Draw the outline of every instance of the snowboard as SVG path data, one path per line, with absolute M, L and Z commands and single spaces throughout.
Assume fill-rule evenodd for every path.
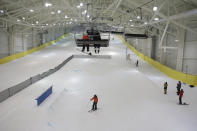
M 181 104 L 178 103 L 178 105 L 189 105 L 189 104 L 185 102 Z
M 87 112 L 95 112 L 96 111 L 100 108 L 97 108 L 97 110 L 92 110 L 92 109 Z

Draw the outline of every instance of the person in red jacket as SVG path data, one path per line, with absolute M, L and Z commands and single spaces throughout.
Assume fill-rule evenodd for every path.
M 85 48 L 86 46 L 87 48 L 87 52 L 89 52 L 89 44 L 88 43 L 84 43 L 83 45 L 82 52 L 84 52 Z M 83 40 L 89 40 L 89 38 L 87 34 L 84 34 L 83 36 Z
M 179 94 L 179 104 L 182 104 L 182 99 L 184 92 L 182 88 Z
M 92 101 L 93 100 L 92 110 L 97 110 L 97 107 L 98 99 L 97 95 L 93 95 L 95 96 L 90 99 Z

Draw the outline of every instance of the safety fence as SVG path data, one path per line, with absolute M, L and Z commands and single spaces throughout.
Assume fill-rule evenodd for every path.
M 166 66 L 146 56 L 142 53 L 135 49 L 132 45 L 125 41 L 125 40 L 120 34 L 119 37 L 123 42 L 126 45 L 137 55 L 141 58 L 146 61 L 150 64 L 157 68 L 158 69 L 162 72 L 169 76 L 170 77 L 174 79 L 179 80 L 190 85 L 197 86 L 197 77 L 196 75 L 186 74 L 182 72 L 177 71 Z
M 1 102 L 12 96 L 22 90 L 33 84 L 38 81 L 54 73 L 64 66 L 67 63 L 73 58 L 73 55 L 69 57 L 60 64 L 54 68 L 53 69 L 49 69 L 49 70 L 40 74 L 34 75 L 36 76 L 31 77 L 28 79 L 16 85 L 4 90 L 0 92 L 0 102 Z
M 67 63 L 74 58 L 88 58 L 105 59 L 111 59 L 111 56 L 109 55 L 90 55 L 92 56 L 88 55 L 72 55 L 69 57 L 60 64 L 54 68 L 53 69 L 49 69 L 49 70 L 40 74 L 38 74 L 16 85 L 4 90 L 0 92 L 0 102 L 1 102 L 12 96 L 22 90 L 33 84 L 42 79 L 54 73 L 64 66 Z M 40 102 L 39 100 L 38 104 Z
M 68 33 L 66 34 L 65 34 L 61 36 L 55 40 L 50 41 L 45 43 L 40 46 L 34 48 L 26 51 L 24 52 L 14 54 L 1 59 L 0 60 L 0 64 L 4 64 L 14 60 L 25 56 L 39 50 L 55 43 L 59 41 L 65 37 L 69 35 L 69 33 Z

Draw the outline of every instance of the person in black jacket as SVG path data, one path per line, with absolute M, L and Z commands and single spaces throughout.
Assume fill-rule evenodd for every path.
M 181 87 L 181 83 L 182 82 L 178 81 L 177 86 L 177 95 L 181 94 L 180 93 Z

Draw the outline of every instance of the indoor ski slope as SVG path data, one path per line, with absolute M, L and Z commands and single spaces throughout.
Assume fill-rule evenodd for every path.
M 131 52 L 131 61 L 126 61 L 126 47 L 119 38 L 115 36 L 115 39 L 111 41 L 109 48 L 101 48 L 101 55 L 110 55 L 111 59 L 76 58 L 74 58 L 58 71 L 50 76 L 43 79 L 4 101 L 0 105 L 0 131 L 94 131 L 181 131 L 197 131 L 197 89 L 189 87 L 183 84 L 184 93 L 183 101 L 191 104 L 186 106 L 178 105 L 178 97 L 176 94 L 176 85 L 177 81 L 170 78 L 152 67 L 152 66 L 141 60 L 139 62 L 139 67 L 136 69 L 134 62 L 138 59 L 136 55 Z M 29 77 L 45 71 L 56 66 L 72 54 L 83 54 L 77 50 L 71 36 L 69 36 L 56 44 L 20 59 L 14 61 L 6 64 L 0 65 L 0 74 L 1 90 L 5 89 L 20 82 Z M 35 99 L 51 85 L 53 85 L 53 94 L 37 108 Z M 96 93 L 99 99 L 97 111 L 89 113 L 92 103 L 88 101 Z M 166 80 L 169 84 L 168 95 L 163 95 L 163 84 Z

